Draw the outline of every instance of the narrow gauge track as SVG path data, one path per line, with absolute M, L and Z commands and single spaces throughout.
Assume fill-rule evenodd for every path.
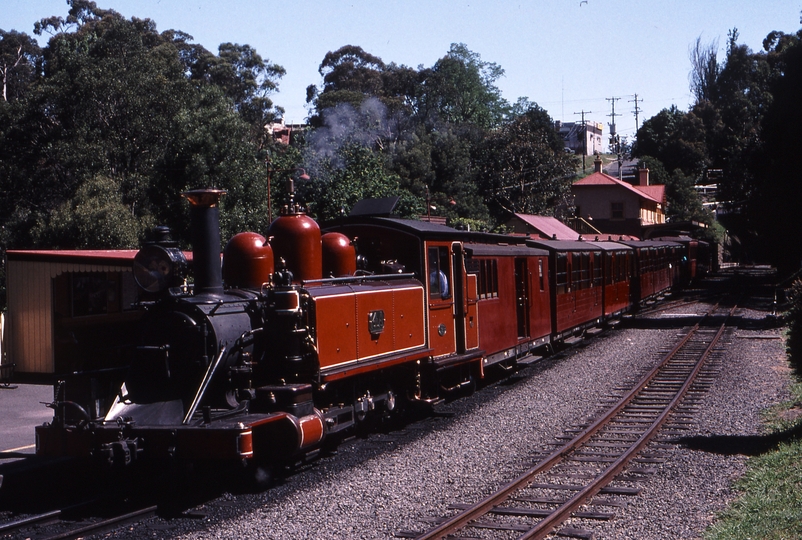
M 75 519 L 72 513 L 86 505 L 82 504 L 59 510 L 55 510 L 9 522 L 0 525 L 0 538 L 27 538 L 39 540 L 69 540 L 82 538 L 103 533 L 125 525 L 156 515 L 157 507 L 153 506 L 143 508 L 100 519 Z
M 437 526 L 424 533 L 400 532 L 395 536 L 425 540 L 453 537 L 474 537 L 471 532 L 480 529 L 501 531 L 505 538 L 542 539 L 555 532 L 561 536 L 591 538 L 592 532 L 574 528 L 556 529 L 568 519 L 610 519 L 614 514 L 597 512 L 578 512 L 579 507 L 588 504 L 596 494 L 635 495 L 638 489 L 607 487 L 653 438 L 692 388 L 706 361 L 716 347 L 725 331 L 727 322 L 738 306 L 731 308 L 718 328 L 703 327 L 702 323 L 718 309 L 717 304 L 694 325 L 674 348 L 665 355 L 658 364 L 638 381 L 630 391 L 598 418 L 523 474 L 487 497 L 471 505 L 453 505 L 449 508 L 459 511 L 450 517 L 434 520 Z M 614 501 L 598 500 L 594 506 L 617 506 Z M 567 497 L 559 495 L 567 492 L 573 493 Z M 587 480 L 586 484 L 577 484 L 582 479 Z

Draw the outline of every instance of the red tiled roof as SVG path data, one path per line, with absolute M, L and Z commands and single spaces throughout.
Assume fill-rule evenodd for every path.
M 664 186 L 634 186 L 628 183 L 624 182 L 604 173 L 598 172 L 594 172 L 588 176 L 574 183 L 573 186 L 618 186 L 635 193 L 640 197 L 659 203 L 663 203 L 663 197 L 659 194 L 664 192 Z
M 632 186 L 636 189 L 648 195 L 653 199 L 661 203 L 665 203 L 665 185 L 650 185 L 646 186 Z

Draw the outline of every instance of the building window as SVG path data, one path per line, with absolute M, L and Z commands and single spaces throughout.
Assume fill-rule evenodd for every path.
M 611 219 L 624 219 L 624 207 L 623 202 L 612 202 L 611 205 Z

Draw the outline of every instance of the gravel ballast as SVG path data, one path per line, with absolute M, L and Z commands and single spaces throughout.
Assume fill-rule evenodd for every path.
M 449 514 L 448 504 L 473 502 L 515 477 L 533 463 L 535 454 L 550 449 L 555 437 L 591 418 L 604 401 L 653 365 L 663 347 L 676 341 L 680 326 L 651 328 L 621 328 L 589 340 L 585 346 L 563 356 L 547 358 L 510 379 L 484 389 L 474 395 L 438 406 L 436 415 L 397 432 L 378 433 L 341 443 L 336 455 L 322 459 L 287 478 L 283 483 L 258 494 L 225 496 L 200 508 L 209 515 L 205 520 L 166 526 L 157 522 L 143 523 L 131 531 L 118 531 L 113 537 L 211 539 L 222 538 L 309 539 L 390 539 L 401 530 L 425 531 L 425 519 Z M 590 525 L 598 538 L 623 539 L 696 538 L 732 498 L 731 482 L 743 473 L 747 457 L 738 451 L 743 437 L 761 434 L 760 411 L 785 399 L 789 376 L 780 329 L 751 329 L 745 324 L 729 334 L 726 354 L 714 383 L 705 393 L 684 437 L 662 436 L 661 452 L 667 461 L 653 466 L 657 472 L 638 481 L 642 495 L 627 498 L 625 507 L 615 509 L 615 519 Z M 764 312 L 739 310 L 742 322 L 763 320 Z

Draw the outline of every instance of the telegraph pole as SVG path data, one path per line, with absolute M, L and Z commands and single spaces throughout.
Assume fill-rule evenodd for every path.
M 576 112 L 573 114 L 581 114 L 582 133 L 583 139 L 583 153 L 582 157 L 583 167 L 583 174 L 586 168 L 587 142 L 587 131 L 585 118 L 585 114 L 591 114 L 593 111 L 585 111 L 583 110 L 578 113 Z
M 621 116 L 621 114 L 615 114 L 615 102 L 621 99 L 620 97 L 612 97 L 610 98 L 606 98 L 606 100 L 611 102 L 612 110 L 611 114 L 607 115 L 611 117 L 610 130 L 610 134 L 611 148 L 614 152 L 618 152 L 618 145 L 616 144 L 617 138 L 617 134 L 615 120 L 615 116 Z
M 641 109 L 639 108 L 638 103 L 640 100 L 641 102 L 644 100 L 638 98 L 638 94 L 634 94 L 634 100 L 630 101 L 630 103 L 634 102 L 635 106 L 634 110 L 634 114 L 636 122 L 636 135 L 639 128 L 639 113 Z
M 621 160 L 619 140 L 616 130 L 615 121 L 615 116 L 621 116 L 621 114 L 615 114 L 615 101 L 622 99 L 619 97 L 606 98 L 606 100 L 611 102 L 612 107 L 612 111 L 610 115 L 611 119 L 610 127 L 611 131 L 610 138 L 610 142 L 611 150 L 617 154 L 619 167 L 619 180 L 622 176 L 622 162 Z

